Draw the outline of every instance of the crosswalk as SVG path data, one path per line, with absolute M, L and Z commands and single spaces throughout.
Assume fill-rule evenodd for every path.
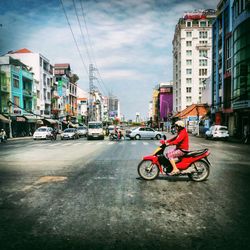
M 119 142 L 113 141 L 94 141 L 88 142 L 90 141 L 74 142 L 76 141 L 68 142 L 63 142 L 57 141 L 59 142 L 43 143 L 36 143 L 32 144 L 32 146 L 37 147 L 47 147 L 51 148 L 56 147 L 69 147 L 74 146 L 72 147 L 87 146 L 94 146 L 109 145 L 107 146 L 115 145 L 120 146 L 129 145 L 133 146 L 142 145 L 147 146 L 151 145 L 158 146 L 160 145 L 159 141 L 150 142 L 142 141 L 123 141 Z

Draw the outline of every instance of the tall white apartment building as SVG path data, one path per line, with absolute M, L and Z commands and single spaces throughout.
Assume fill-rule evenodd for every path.
M 184 14 L 183 18 L 180 18 L 175 30 L 174 38 L 172 42 L 173 46 L 173 109 L 174 113 L 184 110 L 188 106 L 194 104 L 201 103 L 201 98 L 204 81 L 211 75 L 212 41 L 212 24 L 213 20 L 216 16 L 214 10 L 203 10 L 201 11 L 196 11 Z
M 25 48 L 13 52 L 9 52 L 12 57 L 18 59 L 25 64 L 31 67 L 31 72 L 33 72 L 35 81 L 36 82 L 34 91 L 36 92 L 36 106 L 34 112 L 39 115 L 49 118 L 51 115 L 51 88 L 53 81 L 53 66 L 51 65 L 49 60 L 39 53 L 35 53 Z

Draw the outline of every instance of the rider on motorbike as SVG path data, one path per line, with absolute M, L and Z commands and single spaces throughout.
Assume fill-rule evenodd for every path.
M 175 159 L 184 155 L 184 152 L 181 150 L 188 150 L 189 148 L 189 139 L 187 131 L 185 128 L 185 125 L 183 121 L 179 120 L 180 121 L 176 121 L 175 124 L 177 131 L 177 136 L 165 141 L 165 142 L 167 146 L 172 145 L 176 145 L 176 148 L 168 151 L 166 155 L 168 158 L 173 168 L 172 173 L 171 171 L 170 175 L 174 175 L 179 174 L 180 171 L 179 170 L 176 166 Z

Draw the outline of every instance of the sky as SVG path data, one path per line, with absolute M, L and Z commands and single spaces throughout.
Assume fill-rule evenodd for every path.
M 173 79 L 172 72 L 172 42 L 176 24 L 185 12 L 202 9 L 216 9 L 219 0 L 202 0 L 198 1 L 184 0 L 0 0 L 0 55 L 23 48 L 39 53 L 49 59 L 51 64 L 60 63 L 70 63 L 72 72 L 79 76 L 78 84 L 84 91 L 89 91 L 88 67 L 91 62 L 96 69 L 94 84 L 104 96 L 112 94 L 120 100 L 121 113 L 127 119 L 134 119 L 137 112 L 145 120 L 148 115 L 149 103 L 152 99 L 152 92 L 156 85 L 163 82 L 168 82 Z

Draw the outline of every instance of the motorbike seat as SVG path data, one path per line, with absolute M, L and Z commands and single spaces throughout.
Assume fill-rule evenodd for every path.
M 184 150 L 181 151 L 185 153 L 184 156 L 185 157 L 195 157 L 203 154 L 207 152 L 209 150 L 207 149 L 203 149 L 201 150 L 190 151 Z

